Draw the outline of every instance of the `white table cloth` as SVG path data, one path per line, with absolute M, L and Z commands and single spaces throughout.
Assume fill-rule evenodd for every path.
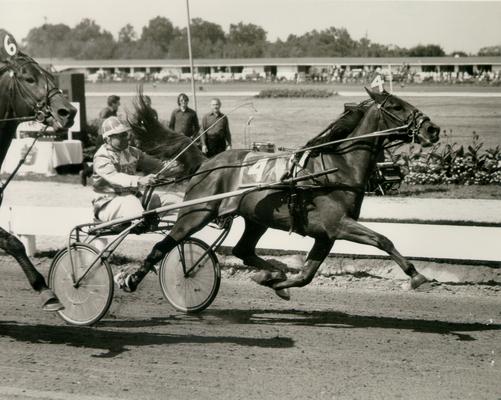
M 58 142 L 52 141 L 39 141 L 35 145 L 19 170 L 18 174 L 23 175 L 32 173 L 50 176 L 56 175 L 55 168 L 62 165 L 75 164 L 80 164 L 83 160 L 83 151 L 81 141 L 77 140 L 67 140 Z M 19 161 L 26 153 L 33 141 L 31 137 L 30 138 L 14 139 L 10 146 L 5 159 L 1 167 L 1 173 L 6 174 L 11 173 L 16 167 Z

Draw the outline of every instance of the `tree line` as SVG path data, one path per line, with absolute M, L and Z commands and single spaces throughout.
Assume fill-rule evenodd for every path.
M 273 42 L 267 40 L 267 32 L 260 26 L 250 23 L 231 24 L 228 33 L 218 24 L 195 17 L 191 22 L 191 37 L 193 56 L 197 58 L 248 58 L 271 57 L 330 57 L 347 56 L 351 57 L 434 56 L 446 56 L 445 51 L 437 44 L 418 45 L 409 49 L 391 45 L 386 45 L 373 42 L 366 37 L 357 40 L 353 39 L 345 28 L 331 27 L 320 31 L 315 30 L 299 35 L 290 34 L 285 40 L 278 39 Z M 72 28 L 64 24 L 45 24 L 31 29 L 22 43 L 26 52 L 35 57 L 89 59 L 188 59 L 187 36 L 187 29 L 174 26 L 168 18 L 158 16 L 150 20 L 139 35 L 131 24 L 127 24 L 119 30 L 117 39 L 91 19 L 85 18 Z M 501 55 L 501 46 L 490 46 L 480 50 L 478 55 Z M 452 53 L 467 57 L 465 52 L 457 51 Z

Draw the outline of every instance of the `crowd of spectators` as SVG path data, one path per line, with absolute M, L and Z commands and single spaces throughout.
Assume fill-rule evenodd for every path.
M 407 64 L 390 69 L 379 67 L 364 66 L 347 68 L 343 66 L 332 66 L 327 68 L 313 67 L 309 68 L 307 72 L 298 72 L 276 73 L 268 72 L 245 71 L 240 73 L 226 72 L 208 73 L 204 74 L 196 73 L 195 80 L 202 83 L 211 83 L 235 81 L 286 82 L 302 83 L 306 82 L 331 83 L 344 83 L 365 84 L 370 83 L 379 75 L 387 82 L 391 75 L 393 82 L 403 84 L 418 83 L 437 83 L 456 84 L 467 83 L 490 84 L 501 84 L 501 71 L 480 70 L 469 68 L 453 71 L 442 71 L 430 69 L 429 71 L 414 71 Z M 188 73 L 176 73 L 172 71 L 164 71 L 152 73 L 142 72 L 129 73 L 125 72 L 111 73 L 101 70 L 87 75 L 87 82 L 120 82 L 124 81 L 141 82 L 180 82 L 190 80 L 192 76 Z
M 393 82 L 406 84 L 413 83 L 450 83 L 454 84 L 459 83 L 497 83 L 501 84 L 501 71 L 481 71 L 477 70 L 451 71 L 412 71 L 408 65 L 403 65 L 397 68 L 390 70 L 386 68 L 376 67 L 377 68 L 366 67 L 349 69 L 335 66 L 329 70 L 317 70 L 312 68 L 309 74 L 300 74 L 295 78 L 299 82 L 310 80 L 316 82 L 355 83 L 365 84 L 372 82 L 378 74 L 386 81 L 388 81 L 391 73 Z
M 452 83 L 501 83 L 501 71 L 486 71 L 470 72 L 466 71 L 450 72 L 422 72 L 418 74 L 414 74 L 410 77 L 410 81 L 418 83 L 425 82 Z

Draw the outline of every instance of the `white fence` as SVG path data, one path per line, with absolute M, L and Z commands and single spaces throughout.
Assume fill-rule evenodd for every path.
M 408 221 L 409 212 L 400 207 L 401 213 L 395 211 L 392 220 L 375 218 L 370 211 L 366 212 L 362 223 L 390 238 L 401 253 L 407 257 L 501 262 L 501 224 L 492 226 L 486 221 L 480 221 L 477 226 L 465 221 L 460 224 L 452 219 L 453 214 L 444 212 L 444 219 L 436 223 L 420 220 Z M 71 228 L 78 224 L 89 222 L 93 220 L 91 208 L 11 206 L 0 210 L 0 224 L 20 238 L 27 248 L 29 255 L 33 255 L 36 250 L 36 236 L 67 236 Z M 313 243 L 312 239 L 285 232 L 270 229 L 258 243 L 258 248 L 292 251 L 309 251 Z M 344 241 L 337 241 L 330 253 L 364 255 L 387 255 L 375 248 Z M 234 246 L 242 234 L 244 226 L 243 219 L 238 218 L 234 221 L 231 231 L 223 245 Z M 208 242 L 212 241 L 218 232 L 210 228 L 206 228 L 196 235 Z M 138 239 L 153 242 L 159 240 L 159 234 L 148 234 L 135 237 Z

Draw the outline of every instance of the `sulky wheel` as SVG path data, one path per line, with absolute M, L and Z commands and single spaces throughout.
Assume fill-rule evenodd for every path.
M 50 267 L 49 274 L 49 285 L 55 293 L 65 308 L 57 313 L 67 322 L 74 325 L 92 325 L 101 319 L 109 309 L 113 295 L 113 280 L 112 271 L 107 262 L 100 258 L 95 263 L 93 267 L 89 269 L 89 267 L 99 254 L 98 250 L 91 246 L 80 243 L 71 244 L 71 256 L 73 260 L 73 268 L 69 257 L 68 248 L 61 250 L 55 257 Z M 82 279 L 77 287 L 73 284 L 87 272 L 87 275 Z
M 160 285 L 165 298 L 179 311 L 196 313 L 203 310 L 209 306 L 215 298 L 219 289 L 221 277 L 219 263 L 216 256 L 206 243 L 196 238 L 191 238 L 184 241 L 165 256 L 161 263 L 159 274 Z

